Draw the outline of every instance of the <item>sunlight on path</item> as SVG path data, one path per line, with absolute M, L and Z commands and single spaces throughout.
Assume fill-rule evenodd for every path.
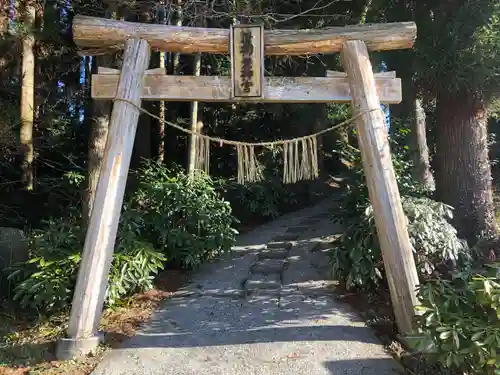
M 319 205 L 284 217 L 242 236 L 230 257 L 204 267 L 191 284 L 177 293 L 136 336 L 124 343 L 123 348 L 109 353 L 93 373 L 97 375 L 140 374 L 191 375 L 395 375 L 403 373 L 400 365 L 387 354 L 373 333 L 348 306 L 335 301 L 330 287 L 331 283 L 326 277 L 327 257 L 319 245 L 323 236 L 332 235 L 339 231 L 328 219 L 328 212 L 332 205 L 323 203 Z

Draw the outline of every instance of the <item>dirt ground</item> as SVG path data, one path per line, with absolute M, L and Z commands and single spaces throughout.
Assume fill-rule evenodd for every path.
M 68 312 L 54 316 L 47 320 L 30 316 L 14 316 L 14 308 L 5 301 L 0 301 L 0 375 L 52 375 L 61 374 L 84 375 L 90 374 L 107 350 L 119 346 L 124 339 L 134 335 L 136 331 L 144 322 L 148 320 L 160 303 L 168 298 L 189 280 L 189 273 L 176 270 L 166 270 L 159 275 L 155 283 L 155 288 L 146 292 L 137 294 L 111 309 L 107 309 L 103 314 L 101 322 L 101 328 L 105 333 L 105 342 L 96 353 L 83 360 L 77 361 L 57 361 L 55 357 L 55 345 L 57 338 L 64 334 L 68 320 Z

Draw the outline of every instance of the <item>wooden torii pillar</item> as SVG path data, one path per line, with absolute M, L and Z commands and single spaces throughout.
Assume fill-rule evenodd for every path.
M 140 105 L 141 100 L 227 102 L 234 101 L 230 77 L 184 76 L 167 76 L 158 70 L 146 71 L 149 62 L 150 48 L 183 53 L 228 53 L 230 46 L 229 30 L 142 24 L 76 15 L 73 22 L 73 39 L 84 55 L 95 55 L 107 53 L 118 47 L 125 48 L 122 70 L 102 69 L 92 77 L 92 98 L 97 99 L 125 99 L 114 102 L 102 169 L 87 233 L 73 301 L 67 336 L 59 341 L 56 353 L 61 360 L 82 356 L 94 350 L 100 341 L 98 330 L 113 252 L 139 114 L 139 110 L 132 104 Z M 267 77 L 263 79 L 261 96 L 252 100 L 259 102 L 353 102 L 354 114 L 380 107 L 380 102 L 391 104 L 401 102 L 401 82 L 392 72 L 373 75 L 368 51 L 389 50 L 411 48 L 416 37 L 416 24 L 410 22 L 342 27 L 317 30 L 274 30 L 265 32 L 263 53 L 270 55 L 300 55 L 341 52 L 346 73 L 329 73 L 327 77 Z M 402 334 L 412 333 L 418 278 L 391 158 L 385 121 L 381 111 L 370 111 L 359 117 L 356 123 L 364 168 L 389 285 L 396 322 Z

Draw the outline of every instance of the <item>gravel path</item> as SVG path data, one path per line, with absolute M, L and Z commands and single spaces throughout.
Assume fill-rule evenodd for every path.
M 92 374 L 97 375 L 157 375 L 387 375 L 405 374 L 402 368 L 387 354 L 373 333 L 349 307 L 335 300 L 332 295 L 330 282 L 325 276 L 328 265 L 322 239 L 339 231 L 328 219 L 333 204 L 324 202 L 317 206 L 288 215 L 241 236 L 231 256 L 203 267 L 192 283 L 178 292 L 135 337 L 125 342 L 122 349 L 110 351 Z

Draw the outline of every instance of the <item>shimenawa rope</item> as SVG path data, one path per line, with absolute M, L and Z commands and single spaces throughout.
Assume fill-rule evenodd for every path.
M 163 119 L 156 115 L 151 113 L 132 101 L 123 98 L 115 97 L 112 101 L 121 101 L 130 104 L 140 111 L 170 126 L 196 138 L 195 170 L 204 170 L 207 174 L 209 170 L 210 142 L 230 145 L 236 147 L 238 162 L 238 183 L 255 182 L 263 179 L 262 168 L 255 153 L 255 147 L 268 147 L 283 146 L 283 183 L 295 183 L 301 180 L 309 180 L 319 177 L 318 160 L 317 137 L 346 125 L 350 124 L 363 115 L 379 110 L 382 112 L 381 108 L 370 109 L 359 113 L 345 121 L 312 134 L 291 139 L 251 143 L 231 140 L 211 136 L 201 133 L 201 127 L 194 131 Z

